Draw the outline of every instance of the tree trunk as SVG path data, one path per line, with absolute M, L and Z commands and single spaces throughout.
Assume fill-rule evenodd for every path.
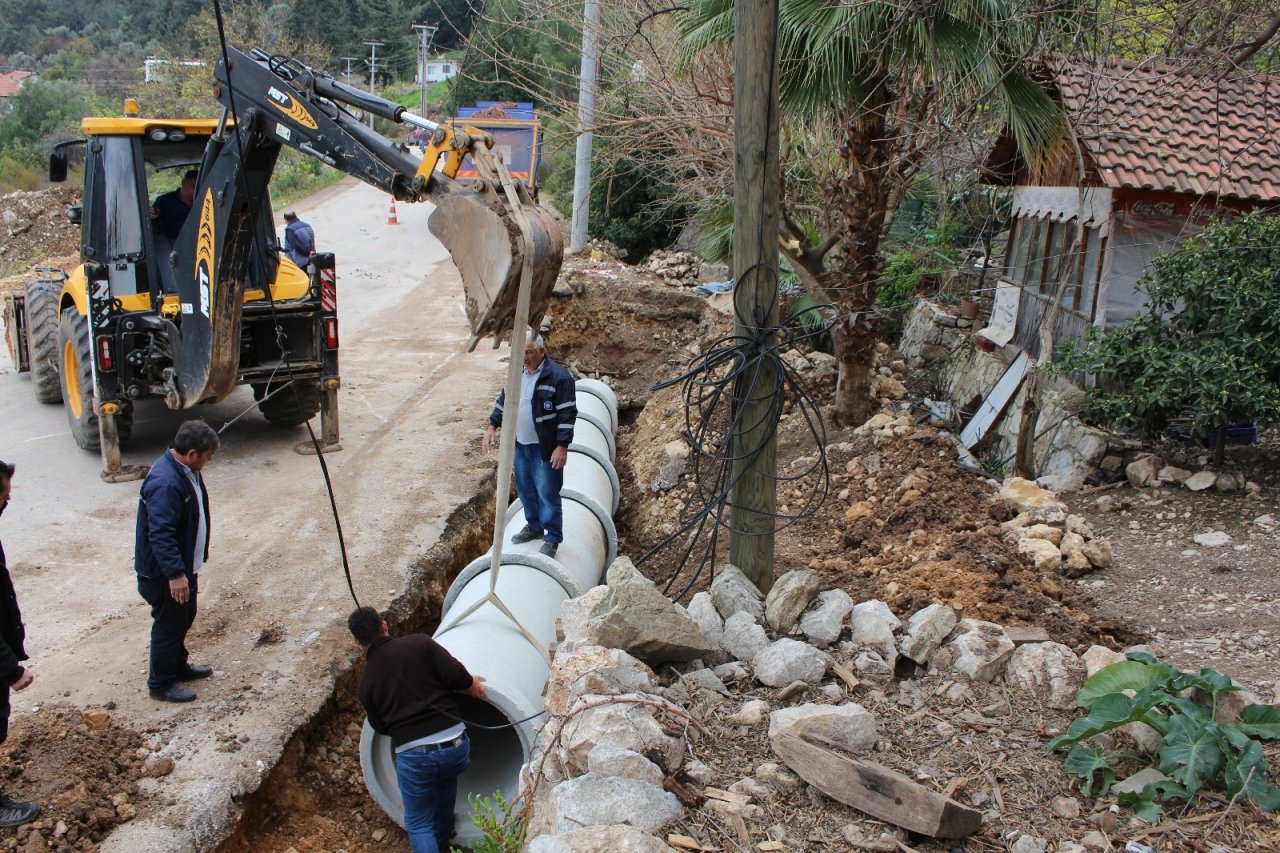
M 876 408 L 870 388 L 876 337 L 870 311 L 876 300 L 879 276 L 883 266 L 879 250 L 888 201 L 885 183 L 889 154 L 883 118 L 876 110 L 867 110 L 845 126 L 838 149 L 848 168 L 840 186 L 844 254 L 839 273 L 841 319 L 833 332 L 839 371 L 836 390 L 835 421 L 840 426 L 854 426 L 862 423 Z

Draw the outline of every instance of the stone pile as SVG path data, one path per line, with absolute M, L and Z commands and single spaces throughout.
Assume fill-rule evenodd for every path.
M 1140 453 L 1124 467 L 1124 476 L 1133 488 L 1182 487 L 1195 493 L 1212 489 L 1219 492 L 1233 493 L 1244 490 L 1254 495 L 1261 490 L 1258 484 L 1248 481 L 1242 475 L 1228 471 L 1214 471 L 1204 467 L 1208 462 L 1207 457 L 1195 460 L 1200 470 L 1193 471 L 1155 454 Z M 1110 456 L 1103 459 L 1104 472 L 1109 466 L 1118 472 L 1121 462 L 1117 457 Z
M 1081 516 L 1068 514 L 1065 505 L 1059 502 L 1056 494 L 1022 478 L 1014 477 L 1004 481 L 997 498 L 1017 514 L 1000 525 L 1004 537 L 1010 542 L 1040 570 L 1059 572 L 1070 578 L 1076 578 L 1100 568 L 1109 568 L 1114 557 L 1108 540 L 1096 536 L 1090 523 Z
M 841 589 L 821 590 L 818 573 L 805 568 L 780 576 L 766 597 L 737 568 L 722 566 L 709 590 L 694 595 L 687 608 L 671 603 L 622 556 L 608 570 L 607 584 L 564 603 L 546 700 L 548 719 L 522 772 L 522 788 L 533 795 L 527 849 L 531 853 L 672 850 L 657 834 L 700 802 L 724 823 L 759 822 L 771 791 L 805 784 L 782 761 L 761 763 L 750 777 L 721 781 L 695 756 L 686 732 L 701 725 L 686 709 L 695 705 L 719 705 L 727 723 L 748 727 L 766 726 L 775 751 L 783 734 L 819 736 L 855 755 L 886 747 L 874 712 L 846 697 L 853 686 L 887 684 L 903 666 L 947 675 L 962 694 L 969 682 L 995 683 L 1030 693 L 1050 708 L 1070 709 L 1087 667 L 1071 649 L 1054 641 L 1017 644 L 1000 624 L 960 617 L 948 607 L 933 603 L 902 620 L 881 600 L 856 602 Z M 726 704 L 730 685 L 753 680 L 771 689 L 769 701 L 753 698 L 734 710 Z M 652 667 L 674 662 L 674 677 L 660 680 Z M 810 691 L 821 701 L 788 706 L 787 700 Z M 776 842 L 786 837 L 785 826 L 766 830 Z M 1098 660 L 1113 653 L 1100 648 L 1089 652 Z
M 702 265 L 701 259 L 692 252 L 663 250 L 659 249 L 652 252 L 646 261 L 639 268 L 654 273 L 669 283 L 687 287 L 699 285 L 699 275 Z

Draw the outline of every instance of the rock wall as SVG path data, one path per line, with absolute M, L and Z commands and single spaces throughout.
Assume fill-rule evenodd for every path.
M 973 322 L 952 315 L 930 301 L 920 300 L 907 318 L 899 348 L 914 371 L 933 371 L 936 385 L 953 405 L 967 413 L 975 412 L 1019 353 L 1016 347 L 1007 346 L 983 353 L 973 343 Z M 1077 416 L 1084 399 L 1084 391 L 1063 377 L 1042 374 L 1038 376 L 1034 397 L 1036 417 L 1033 462 L 1037 481 L 1055 491 L 1077 491 L 1108 453 L 1109 433 L 1085 425 Z M 999 474 L 1011 474 L 1030 382 L 1025 379 L 985 438 L 983 459 Z

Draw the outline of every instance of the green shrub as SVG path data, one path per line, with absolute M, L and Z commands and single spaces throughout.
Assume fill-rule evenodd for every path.
M 469 795 L 472 822 L 481 832 L 483 837 L 469 849 L 474 853 L 518 853 L 523 845 L 525 832 L 525 820 L 522 814 L 513 808 L 515 804 L 508 804 L 500 790 L 495 792 L 492 798 L 473 794 Z M 461 853 L 457 848 L 451 848 L 451 853 Z

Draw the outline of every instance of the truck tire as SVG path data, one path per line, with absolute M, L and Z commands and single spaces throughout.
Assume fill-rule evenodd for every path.
M 57 329 L 57 349 L 59 357 L 60 388 L 66 407 L 68 422 L 75 441 L 83 449 L 97 452 L 100 448 L 99 419 L 94 406 L 94 391 L 88 323 L 73 306 L 63 311 Z M 122 404 L 116 416 L 117 433 L 122 446 L 131 436 L 133 420 L 133 406 L 127 402 Z
M 57 305 L 60 297 L 61 283 L 49 280 L 37 280 L 27 283 L 24 306 L 26 318 L 27 341 L 32 385 L 37 401 L 41 403 L 54 404 L 63 402 L 61 383 L 59 376 L 58 330 L 59 320 Z
M 304 380 L 291 380 L 280 387 L 279 383 L 273 384 L 271 389 L 274 393 L 267 397 L 267 383 L 257 383 L 253 385 L 255 399 L 259 401 L 258 406 L 264 417 L 273 424 L 286 427 L 298 426 L 312 419 L 320 410 L 323 396 L 320 379 L 306 379 Z

